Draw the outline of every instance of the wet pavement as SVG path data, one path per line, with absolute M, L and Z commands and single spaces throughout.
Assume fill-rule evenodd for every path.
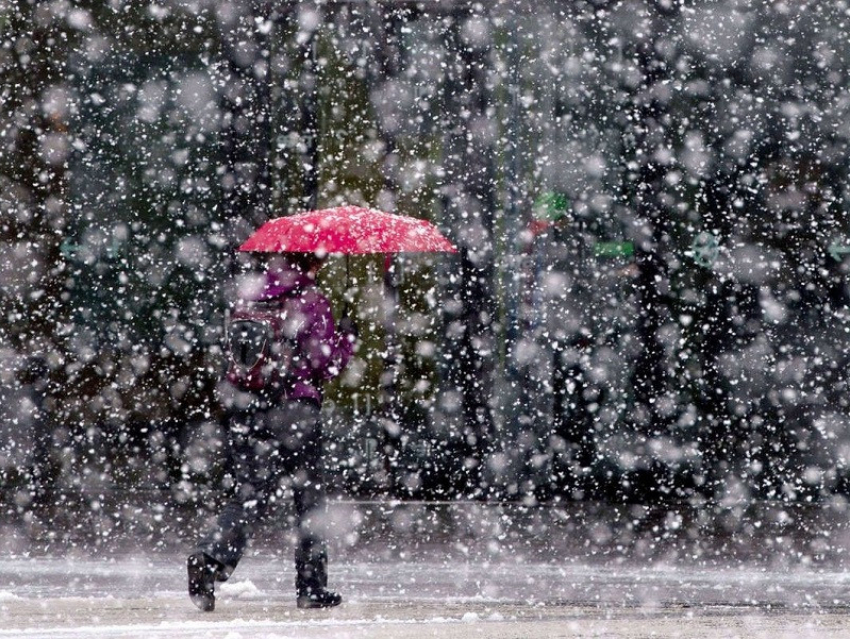
M 446 561 L 435 551 L 432 559 L 403 562 L 337 560 L 331 567 L 331 584 L 346 596 L 344 605 L 331 611 L 298 611 L 292 593 L 293 571 L 287 558 L 258 549 L 245 558 L 231 581 L 218 587 L 217 611 L 206 615 L 194 609 L 185 594 L 183 555 L 144 557 L 7 557 L 0 560 L 0 637 L 197 637 L 220 636 L 229 638 L 458 636 L 521 637 L 791 637 L 845 637 L 850 635 L 850 576 L 842 573 L 804 570 L 778 571 L 763 569 L 684 569 L 673 566 L 607 566 L 578 563 L 476 562 Z
M 331 534 L 330 584 L 345 596 L 344 605 L 331 611 L 298 611 L 293 598 L 292 536 L 275 523 L 262 529 L 229 583 L 219 585 L 216 611 L 208 615 L 194 609 L 185 593 L 185 559 L 195 524 L 189 525 L 183 537 L 115 535 L 97 544 L 74 542 L 68 536 L 40 542 L 8 527 L 0 537 L 0 637 L 143 637 L 280 639 L 290 637 L 511 637 L 701 637 L 850 638 L 850 571 L 846 570 L 842 519 L 834 519 L 828 528 L 804 527 L 808 534 L 782 536 L 767 523 L 753 527 L 756 536 L 699 537 L 668 513 L 640 521 L 645 534 L 635 530 L 637 509 L 616 520 L 599 513 L 510 511 L 476 506 L 441 508 L 394 504 L 338 504 L 331 509 L 327 523 Z M 764 515 L 757 521 L 770 522 L 778 518 Z

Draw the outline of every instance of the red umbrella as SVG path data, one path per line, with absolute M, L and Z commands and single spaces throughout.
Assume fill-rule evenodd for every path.
M 429 221 L 353 206 L 343 206 L 329 209 L 310 211 L 271 220 L 262 226 L 239 247 L 239 251 L 268 252 L 295 252 L 323 254 L 366 254 L 385 253 L 385 285 L 390 295 L 395 296 L 395 287 L 389 276 L 390 255 L 395 253 L 416 252 L 457 252 L 456 248 Z M 391 314 L 386 320 L 388 337 L 394 330 L 394 324 Z M 387 367 L 395 367 L 395 362 L 391 354 L 392 348 L 387 348 Z M 349 263 L 346 258 L 346 272 Z
M 349 254 L 393 253 L 410 252 L 457 252 L 456 248 L 429 221 L 355 206 L 344 206 L 330 209 L 304 212 L 271 220 L 261 227 L 239 247 L 239 251 L 272 252 L 301 252 Z

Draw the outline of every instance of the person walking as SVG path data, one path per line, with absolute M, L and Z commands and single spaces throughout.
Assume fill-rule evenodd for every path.
M 312 253 L 290 253 L 273 257 L 257 290 L 243 290 L 228 323 L 228 349 L 231 363 L 220 393 L 228 416 L 228 441 L 235 485 L 233 495 L 225 504 L 212 528 L 203 535 L 187 560 L 189 596 L 194 604 L 204 612 L 215 609 L 214 583 L 229 578 L 243 554 L 254 527 L 290 483 L 294 498 L 297 533 L 295 555 L 297 607 L 302 608 L 325 608 L 341 604 L 342 596 L 327 588 L 327 555 L 319 518 L 325 496 L 321 468 L 321 427 L 320 414 L 324 382 L 341 373 L 352 354 L 357 331 L 347 316 L 335 327 L 330 302 L 317 288 L 315 280 L 323 261 Z

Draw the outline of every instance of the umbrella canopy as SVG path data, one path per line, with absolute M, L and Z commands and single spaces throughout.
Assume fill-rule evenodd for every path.
M 355 206 L 344 206 L 335 208 L 305 212 L 270 220 L 261 227 L 239 247 L 239 251 L 270 252 L 300 252 L 350 254 L 397 253 L 410 252 L 457 252 L 456 248 L 429 221 Z

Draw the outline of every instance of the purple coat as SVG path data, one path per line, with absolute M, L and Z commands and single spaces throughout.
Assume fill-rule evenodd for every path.
M 295 338 L 302 356 L 294 372 L 295 382 L 293 389 L 287 394 L 290 399 L 310 399 L 322 403 L 324 382 L 340 374 L 352 355 L 355 341 L 354 335 L 336 331 L 330 303 L 317 287 L 315 281 L 293 266 L 285 263 L 265 273 L 265 286 L 255 298 L 258 302 L 280 298 L 287 315 L 287 324 Z

